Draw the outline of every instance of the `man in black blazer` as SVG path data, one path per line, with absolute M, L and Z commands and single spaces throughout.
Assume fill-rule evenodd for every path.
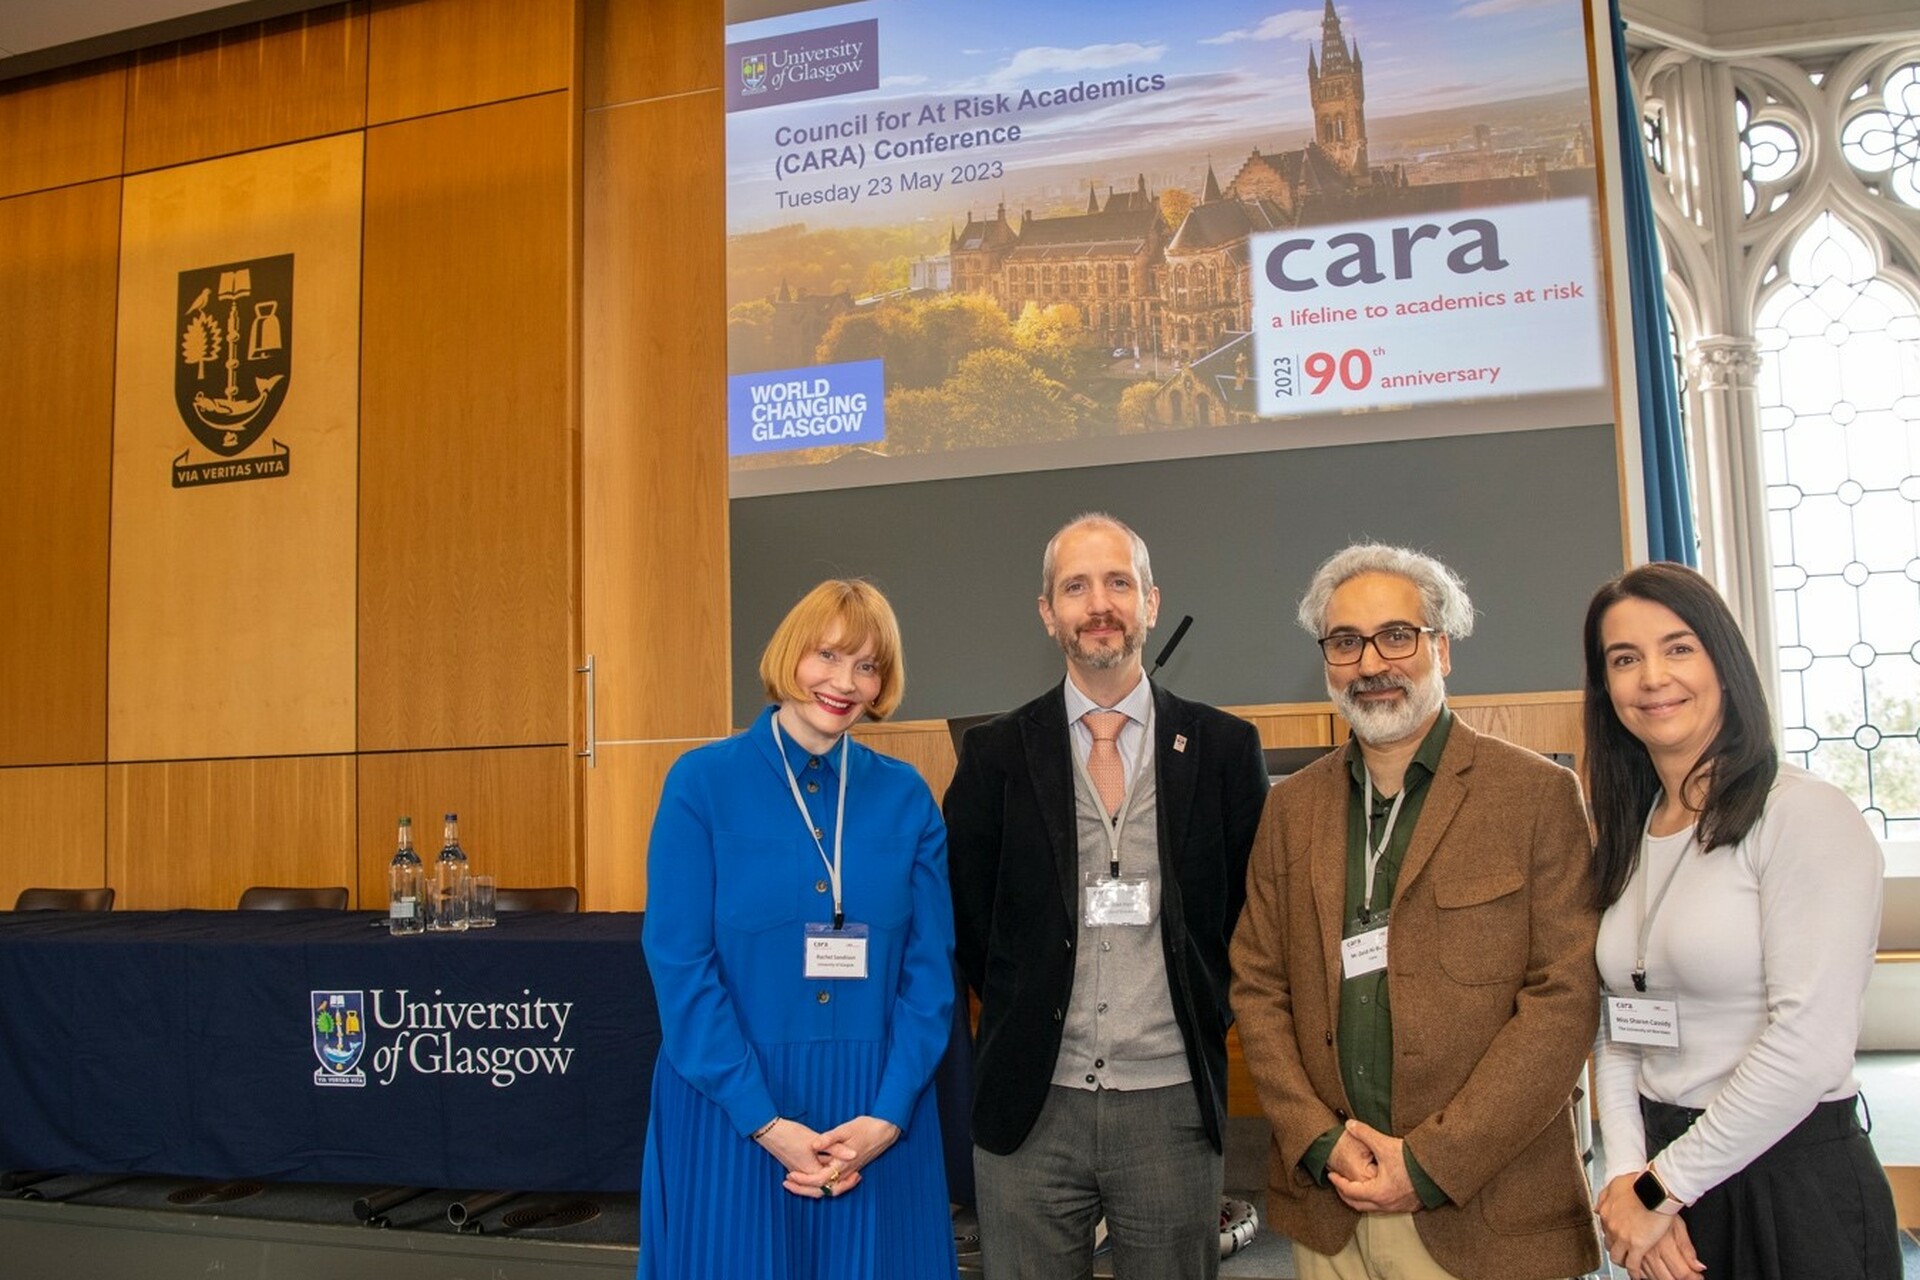
M 959 963 L 981 1003 L 972 1123 L 984 1271 L 996 1280 L 1090 1277 L 1095 1223 L 1106 1217 L 1118 1277 L 1203 1279 L 1217 1275 L 1229 988 L 1227 950 L 1244 898 L 1245 869 L 1268 786 L 1257 732 L 1243 720 L 1156 688 L 1144 676 L 1141 652 L 1160 605 L 1145 543 L 1118 519 L 1094 513 L 1072 521 L 1055 535 L 1044 554 L 1040 617 L 1065 654 L 1067 680 L 1034 701 L 968 732 L 945 804 Z

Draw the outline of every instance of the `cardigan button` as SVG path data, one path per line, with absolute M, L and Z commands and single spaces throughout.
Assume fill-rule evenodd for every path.
M 827 881 L 823 880 L 816 880 L 814 888 L 817 893 L 825 893 L 829 887 Z
M 823 1005 L 829 1002 L 831 997 L 827 990 L 823 989 L 817 992 L 816 998 L 818 1003 Z

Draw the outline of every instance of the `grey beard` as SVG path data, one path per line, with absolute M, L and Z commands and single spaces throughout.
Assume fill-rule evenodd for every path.
M 1384 673 L 1378 676 L 1361 678 L 1343 690 L 1336 690 L 1329 679 L 1328 692 L 1338 711 L 1348 720 L 1356 737 L 1367 745 L 1382 745 L 1403 741 L 1439 710 L 1445 699 L 1444 677 L 1436 664 L 1426 682 L 1420 684 L 1401 676 Z M 1354 695 L 1360 692 L 1376 692 L 1388 688 L 1399 688 L 1408 695 L 1397 707 L 1379 707 L 1359 702 Z
M 1122 667 L 1144 648 L 1147 631 L 1144 627 L 1136 632 L 1123 629 L 1123 640 L 1119 646 L 1082 647 L 1074 638 L 1062 636 L 1060 643 L 1067 656 L 1087 668 L 1100 671 L 1110 670 Z

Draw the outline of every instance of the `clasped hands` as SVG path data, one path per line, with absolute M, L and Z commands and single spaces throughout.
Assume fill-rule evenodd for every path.
M 1406 1167 L 1403 1139 L 1384 1134 L 1359 1120 L 1348 1120 L 1327 1161 L 1327 1176 L 1339 1196 L 1351 1208 L 1362 1213 L 1397 1213 L 1414 1211 L 1422 1207 Z
M 1685 1222 L 1679 1216 L 1659 1213 L 1644 1206 L 1633 1187 L 1638 1172 L 1628 1172 L 1611 1179 L 1594 1202 L 1610 1260 L 1624 1267 L 1632 1280 L 1693 1280 L 1706 1270 L 1693 1249 Z
M 900 1128 L 887 1121 L 863 1114 L 821 1133 L 795 1120 L 781 1118 L 755 1141 L 786 1169 L 783 1186 L 789 1193 L 810 1198 L 828 1198 L 851 1191 L 861 1181 L 861 1170 L 898 1140 Z

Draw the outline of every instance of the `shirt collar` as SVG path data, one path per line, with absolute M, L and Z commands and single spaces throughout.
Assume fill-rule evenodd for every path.
M 817 757 L 783 729 L 777 740 L 795 777 L 804 782 L 811 776 L 816 778 L 823 774 L 836 779 L 841 749 L 838 739 L 826 753 Z M 774 716 L 778 710 L 778 704 L 772 704 L 765 714 L 768 725 L 766 732 L 772 738 Z M 816 758 L 820 762 L 816 769 L 812 764 Z
M 1077 723 L 1088 711 L 1110 709 L 1124 712 L 1133 724 L 1142 725 L 1146 723 L 1152 700 L 1151 683 L 1143 674 L 1132 690 L 1111 708 L 1103 708 L 1091 699 L 1069 678 L 1064 681 L 1066 718 L 1069 724 Z
M 1447 742 L 1453 718 L 1450 708 L 1443 704 L 1441 711 L 1408 765 L 1402 789 L 1409 791 L 1423 784 L 1435 774 Z M 1347 753 L 1348 769 L 1355 788 L 1365 788 L 1366 770 L 1358 739 L 1350 736 Z

